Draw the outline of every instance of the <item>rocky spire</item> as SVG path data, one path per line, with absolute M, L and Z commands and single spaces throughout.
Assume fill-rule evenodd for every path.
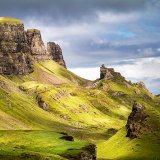
M 33 71 L 31 60 L 29 57 L 29 52 L 30 52 L 26 37 L 23 23 L 19 20 L 11 18 L 6 18 L 0 17 L 0 74 L 27 74 Z
M 106 68 L 104 64 L 102 64 L 100 68 L 100 79 L 112 79 L 113 77 L 114 76 L 110 73 L 115 71 L 114 70 L 113 68 Z
M 109 80 L 113 80 L 118 82 L 122 82 L 126 79 L 118 72 L 115 72 L 113 68 L 108 68 L 104 66 L 106 65 L 102 64 L 100 68 L 100 81 L 102 79 Z
M 55 42 L 48 42 L 47 45 L 47 50 L 48 54 L 50 54 L 53 60 L 65 68 L 66 68 L 66 65 L 64 59 L 63 60 L 62 50 L 59 45 L 54 43 Z
M 51 56 L 48 54 L 47 54 L 43 40 L 42 40 L 40 31 L 36 29 L 29 29 L 29 31 L 28 29 L 26 33 L 28 41 L 28 42 L 30 49 L 30 51 L 35 62 L 36 61 L 43 61 L 51 59 Z

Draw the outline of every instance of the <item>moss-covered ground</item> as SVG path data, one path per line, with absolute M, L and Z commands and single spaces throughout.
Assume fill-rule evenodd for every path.
M 19 19 L 8 17 L 0 17 L 0 23 L 21 23 L 23 22 L 19 20 Z

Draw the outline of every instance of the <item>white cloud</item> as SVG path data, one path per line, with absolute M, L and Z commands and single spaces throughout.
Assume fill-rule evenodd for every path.
M 140 15 L 137 13 L 130 13 L 126 14 L 124 13 L 108 12 L 99 12 L 97 13 L 99 20 L 99 22 L 102 23 L 110 23 L 108 24 L 119 23 L 130 22 L 134 23 L 133 22 L 138 20 Z
M 100 69 L 97 67 L 93 67 L 95 68 L 70 68 L 69 70 L 78 75 L 86 79 L 91 80 L 97 80 L 95 79 L 99 78 L 100 73 Z
M 144 58 L 136 60 L 135 59 L 135 64 L 129 64 L 118 66 L 113 66 L 116 70 L 120 72 L 126 77 L 131 78 L 142 79 L 146 77 L 151 78 L 160 78 L 160 69 L 159 71 L 160 65 L 160 58 L 156 57 L 157 58 Z

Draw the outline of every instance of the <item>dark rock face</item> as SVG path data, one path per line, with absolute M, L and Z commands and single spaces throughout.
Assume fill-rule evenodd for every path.
M 104 63 L 100 68 L 100 81 L 101 79 L 110 80 L 117 80 L 115 79 L 121 80 L 125 80 L 125 79 L 119 72 L 115 72 L 113 68 L 106 68 L 104 65 Z
M 62 50 L 59 45 L 54 43 L 55 42 L 48 42 L 47 45 L 47 51 L 50 56 L 51 54 L 52 59 L 59 64 L 65 68 L 66 68 L 66 65 L 64 59 L 63 60 Z
M 30 50 L 28 45 L 26 36 L 24 31 L 24 27 L 23 23 L 10 23 L 4 22 L 6 23 L 0 23 L 0 74 L 8 74 L 6 75 L 13 74 L 17 74 L 24 75 L 29 73 L 33 71 L 31 59 L 30 60 L 29 54 Z
M 28 43 L 32 57 L 33 57 L 34 61 L 43 61 L 51 59 L 51 56 L 48 54 L 47 54 L 44 43 L 42 40 L 40 31 L 36 29 L 30 29 L 28 30 L 27 30 L 26 34 L 28 41 Z
M 138 137 L 141 133 L 141 129 L 145 127 L 146 127 L 146 118 L 148 117 L 145 113 L 144 111 L 144 107 L 142 105 L 138 104 L 135 102 L 134 102 L 131 114 L 129 115 L 126 127 L 127 131 L 127 135 L 126 136 L 130 138 L 134 138 Z

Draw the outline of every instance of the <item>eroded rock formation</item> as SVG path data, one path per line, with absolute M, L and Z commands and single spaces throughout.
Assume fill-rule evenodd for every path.
M 125 79 L 119 72 L 115 72 L 113 68 L 106 68 L 104 65 L 104 63 L 100 68 L 100 81 L 101 79 L 110 80 L 125 80 Z
M 47 45 L 47 51 L 50 56 L 51 54 L 52 59 L 59 64 L 65 68 L 66 68 L 66 65 L 62 54 L 62 50 L 59 45 L 54 43 L 55 42 L 48 42 Z
M 62 51 L 59 45 L 58 45 L 53 42 L 49 42 L 47 45 L 47 52 L 44 43 L 42 39 L 40 31 L 36 29 L 30 29 L 26 31 L 24 31 L 24 25 L 21 21 L 16 19 L 10 18 L 1 17 L 0 24 L 0 74 L 7 74 L 5 75 L 16 74 L 25 75 L 31 73 L 34 69 L 32 65 L 32 61 L 37 62 L 49 60 L 54 60 L 65 68 L 67 67 L 63 58 Z
M 0 22 L 0 74 L 21 74 L 19 75 L 27 74 L 33 71 L 31 59 L 30 60 L 29 54 L 30 50 L 28 45 L 26 36 L 24 31 L 24 27 L 23 23 Z
M 127 135 L 126 136 L 131 138 L 135 138 L 139 136 L 141 133 L 142 128 L 145 128 L 146 126 L 146 119 L 148 116 L 144 111 L 144 107 L 141 105 L 135 102 L 134 102 L 131 114 L 129 115 L 126 127 L 127 131 Z
M 28 39 L 28 43 L 32 57 L 33 57 L 34 61 L 43 61 L 51 59 L 51 56 L 46 51 L 44 43 L 41 37 L 41 32 L 39 30 L 35 29 L 30 29 L 26 31 L 27 39 Z

